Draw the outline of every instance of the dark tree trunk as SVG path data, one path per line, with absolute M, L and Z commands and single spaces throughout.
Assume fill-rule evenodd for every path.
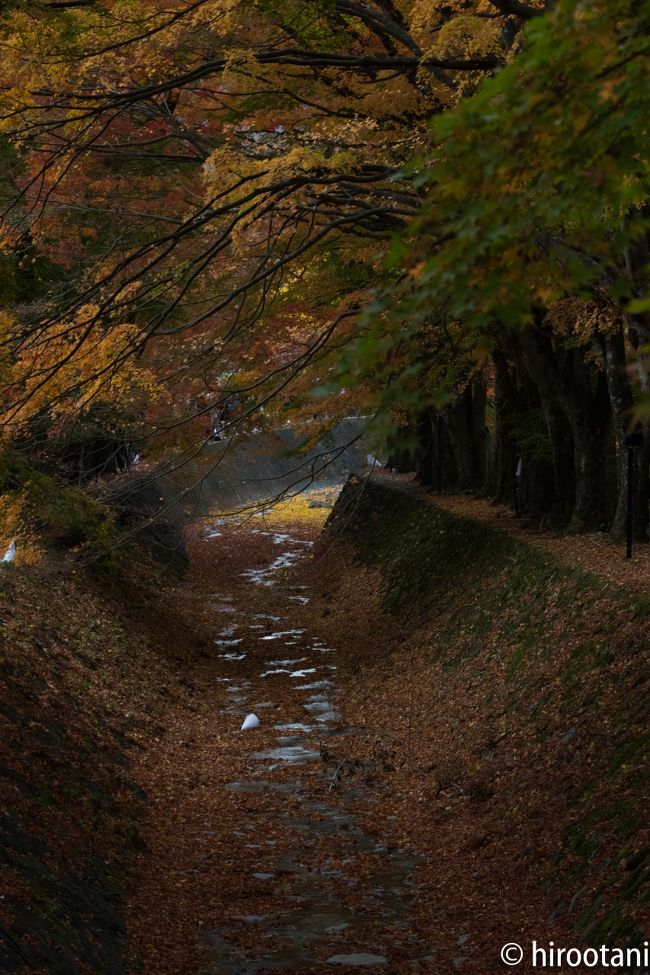
M 435 462 L 434 447 L 432 432 L 431 411 L 427 411 L 419 417 L 416 428 L 418 448 L 416 471 L 416 479 L 425 487 L 431 487 L 433 482 Z
M 571 428 L 558 401 L 557 388 L 548 374 L 545 360 L 550 352 L 544 350 L 544 344 L 529 334 L 521 336 L 518 342 L 513 340 L 514 354 L 536 389 L 549 438 L 552 457 L 552 488 L 549 510 L 550 520 L 559 525 L 566 526 L 571 516 L 575 500 L 574 450 Z
M 607 529 L 606 485 L 604 455 L 604 431 L 607 411 L 609 407 L 604 383 L 599 375 L 595 395 L 592 393 L 588 368 L 585 363 L 583 351 L 579 349 L 571 349 L 568 354 L 567 379 L 561 390 L 561 400 L 573 432 L 576 483 L 574 507 L 568 531 L 578 532 Z
M 495 428 L 497 443 L 494 451 L 498 453 L 496 480 L 496 499 L 513 505 L 515 489 L 517 493 L 517 510 L 523 514 L 541 519 L 547 516 L 557 525 L 567 525 L 573 506 L 573 444 L 570 428 L 550 388 L 543 383 L 543 373 L 537 383 L 536 363 L 531 359 L 526 340 L 512 332 L 504 332 L 499 337 L 499 345 L 494 354 L 495 366 Z M 535 423 L 535 415 L 539 418 L 540 430 L 537 442 L 520 442 L 522 422 L 527 417 L 529 435 Z M 521 477 L 514 478 L 521 457 Z
M 417 428 L 419 448 L 416 467 L 417 478 L 422 485 L 433 490 L 446 490 L 457 486 L 457 476 L 455 454 L 450 437 L 450 430 L 444 414 L 431 409 L 420 415 Z
M 648 507 L 650 492 L 649 474 L 650 458 L 650 426 L 645 422 L 642 426 L 643 445 L 637 452 L 636 486 L 635 499 L 635 535 L 640 540 L 648 540 Z M 650 277 L 650 236 L 646 233 L 642 235 L 634 235 L 624 252 L 625 265 L 635 295 L 640 298 L 647 294 Z M 642 342 L 647 343 L 650 338 L 649 320 L 646 313 L 638 319 L 630 320 L 630 337 L 635 348 Z M 650 385 L 647 368 L 642 355 L 637 362 L 638 375 L 642 392 L 647 396 L 650 392 Z M 634 209 L 633 215 L 634 219 L 647 219 L 650 214 L 650 205 L 646 202 L 641 208 L 640 213 Z
M 552 442 L 556 444 L 560 429 L 556 421 L 556 410 L 561 410 L 570 426 L 573 443 L 573 463 L 575 482 L 575 495 L 569 527 L 570 531 L 602 530 L 606 523 L 606 499 L 603 457 L 603 430 L 600 401 L 595 398 L 591 390 L 588 372 L 581 349 L 563 350 L 562 363 L 558 362 L 550 337 L 540 328 L 531 328 L 522 334 L 520 344 L 525 364 L 538 389 L 543 410 L 549 424 Z M 557 473 L 561 457 L 556 457 L 553 463 Z
M 649 471 L 650 467 L 650 430 L 646 424 L 643 433 L 643 444 L 636 454 L 636 485 L 634 511 L 634 534 L 638 541 L 648 541 L 649 517 L 650 483 Z
M 603 473 L 603 453 L 601 439 L 594 437 L 594 431 L 590 424 L 585 422 L 582 411 L 576 411 L 571 421 L 574 443 L 574 459 L 576 486 L 575 491 L 575 501 L 571 519 L 568 528 L 569 532 L 600 531 L 606 527 L 605 487 Z
M 573 438 L 570 426 L 563 412 L 554 400 L 549 399 L 541 402 L 551 444 L 553 476 L 553 498 L 550 512 L 551 520 L 559 525 L 565 525 L 569 522 L 575 503 L 575 483 Z
M 480 488 L 484 477 L 485 467 L 485 417 L 486 395 L 485 378 L 481 376 L 468 385 L 458 399 L 454 401 L 448 409 L 446 417 L 454 453 L 458 488 L 462 490 L 476 490 Z
M 595 343 L 603 364 L 611 409 L 616 448 L 616 467 L 617 499 L 610 531 L 613 537 L 619 540 L 623 538 L 626 530 L 628 491 L 628 462 L 625 438 L 629 430 L 633 401 L 633 394 L 627 374 L 627 366 L 624 335 L 621 329 L 614 334 L 596 338 Z M 639 459 L 637 455 L 636 461 L 637 467 L 636 476 L 637 494 L 643 487 L 639 473 Z M 645 538 L 645 524 L 641 535 Z M 638 524 L 634 533 L 638 535 Z
M 519 514 L 540 519 L 547 515 L 552 508 L 554 499 L 554 479 L 551 458 L 544 452 L 544 444 L 552 445 L 538 390 L 522 363 L 515 355 L 513 373 L 520 405 L 520 414 L 516 419 L 514 433 L 514 443 L 519 475 L 516 479 L 517 501 L 517 510 Z M 523 421 L 525 429 L 520 429 Z
M 493 471 L 491 475 L 491 484 L 486 483 L 487 493 L 492 494 L 498 502 L 514 505 L 514 478 L 517 462 L 517 452 L 512 436 L 512 420 L 514 415 L 523 408 L 513 381 L 505 355 L 496 349 L 493 355 L 495 371 L 495 425 L 493 449 Z

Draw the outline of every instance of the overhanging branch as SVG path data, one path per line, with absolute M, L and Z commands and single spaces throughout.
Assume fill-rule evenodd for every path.
M 506 15 L 514 15 L 520 17 L 521 19 L 528 20 L 541 15 L 545 12 L 543 9 L 537 9 L 529 6 L 517 0 L 490 0 L 491 4 L 495 7 L 502 13 Z

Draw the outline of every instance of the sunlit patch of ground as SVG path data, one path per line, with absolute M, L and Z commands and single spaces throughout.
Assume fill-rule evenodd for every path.
M 217 510 L 202 522 L 207 530 L 240 526 L 257 527 L 258 521 L 263 529 L 289 525 L 320 531 L 325 523 L 342 488 L 341 483 L 316 486 L 266 502 L 262 502 L 237 510 Z

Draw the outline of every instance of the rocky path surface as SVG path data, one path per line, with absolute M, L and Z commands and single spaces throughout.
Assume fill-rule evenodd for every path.
M 415 931 L 409 919 L 418 891 L 414 877 L 419 857 L 400 848 L 394 818 L 381 813 L 381 780 L 362 740 L 364 731 L 346 721 L 344 688 L 338 679 L 339 653 L 309 631 L 309 590 L 299 579 L 300 564 L 308 560 L 315 531 L 304 527 L 271 527 L 255 519 L 235 529 L 217 518 L 203 528 L 191 544 L 195 568 L 191 586 L 184 594 L 187 607 L 195 607 L 209 636 L 200 665 L 188 680 L 190 692 L 187 708 L 169 708 L 159 747 L 142 758 L 141 781 L 152 800 L 152 812 L 130 910 L 130 937 L 144 975 L 261 975 L 265 973 L 432 972 L 430 946 Z M 256 714 L 260 727 L 239 731 L 247 714 Z

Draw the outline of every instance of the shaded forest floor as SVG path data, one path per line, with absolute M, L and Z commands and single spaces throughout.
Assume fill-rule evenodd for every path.
M 648 927 L 648 642 L 650 613 L 643 589 L 622 588 L 572 565 L 574 544 L 588 563 L 594 545 L 624 566 L 623 553 L 594 539 L 562 539 L 533 533 L 478 500 L 424 495 L 408 482 L 382 474 L 374 484 L 347 486 L 326 534 L 320 532 L 332 498 L 303 500 L 237 526 L 212 517 L 189 531 L 190 572 L 179 581 L 148 575 L 130 589 L 81 573 L 13 572 L 4 577 L 2 596 L 4 691 L 0 703 L 4 726 L 0 755 L 4 849 L 0 934 L 5 970 L 23 975 L 251 975 L 375 971 L 390 973 L 502 972 L 499 949 L 506 942 L 633 944 Z M 260 729 L 239 732 L 244 713 L 259 715 Z M 126 958 L 121 957 L 122 918 L 126 919 Z

